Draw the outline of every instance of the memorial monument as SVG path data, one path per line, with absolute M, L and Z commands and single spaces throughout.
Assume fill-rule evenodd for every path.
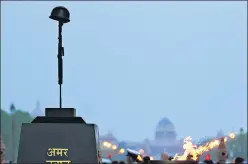
M 40 163 L 59 164 L 67 163 L 65 164 L 76 163 L 95 163 L 93 164 L 101 163 L 100 152 L 99 134 L 97 125 L 93 124 L 87 124 L 82 117 L 76 117 L 76 109 L 72 108 L 62 108 L 62 98 L 61 91 L 63 75 L 63 62 L 62 58 L 64 55 L 64 49 L 62 45 L 62 26 L 66 23 L 70 22 L 70 12 L 64 7 L 55 7 L 52 11 L 50 17 L 52 19 L 58 21 L 58 31 L 59 35 L 58 40 L 58 77 L 60 104 L 60 108 L 45 108 L 45 116 L 38 116 L 30 123 L 23 123 L 21 130 L 17 163 Z

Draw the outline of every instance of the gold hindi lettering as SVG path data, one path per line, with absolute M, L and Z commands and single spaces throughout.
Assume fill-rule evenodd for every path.
M 46 160 L 46 163 L 55 164 L 69 164 L 72 162 L 69 160 Z
M 67 157 L 69 157 L 67 155 L 68 149 L 62 148 L 49 148 L 47 152 L 47 155 L 50 156 L 63 156 L 63 155 Z
M 47 152 L 47 155 L 50 156 L 55 156 L 55 149 L 51 148 L 49 148 Z

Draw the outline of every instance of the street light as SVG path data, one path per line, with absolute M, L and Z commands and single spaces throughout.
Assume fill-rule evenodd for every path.
M 53 9 L 49 18 L 54 20 L 58 21 L 58 56 L 57 54 L 58 60 L 58 78 L 59 90 L 59 94 L 60 108 L 62 108 L 62 93 L 63 75 L 63 61 L 62 56 L 64 56 L 64 48 L 62 45 L 62 28 L 63 24 L 70 22 L 70 15 L 69 10 L 62 6 L 58 6 Z

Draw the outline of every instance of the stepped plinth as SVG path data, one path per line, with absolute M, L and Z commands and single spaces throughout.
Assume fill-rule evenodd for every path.
M 17 163 L 52 163 L 50 164 L 59 163 L 99 163 L 100 158 L 98 158 L 100 154 L 99 134 L 97 125 L 93 124 L 88 124 L 80 117 L 76 117 L 75 108 L 46 108 L 46 116 L 37 117 L 30 123 L 24 123 L 22 124 L 20 140 L 18 156 Z

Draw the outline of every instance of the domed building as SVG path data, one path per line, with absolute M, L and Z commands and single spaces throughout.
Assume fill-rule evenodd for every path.
M 177 136 L 175 128 L 173 124 L 168 118 L 164 117 L 158 123 L 155 130 L 155 136 L 153 141 L 151 141 L 150 148 L 152 152 L 152 153 L 159 154 L 163 152 L 172 153 L 172 154 L 181 151 L 182 147 L 180 143 L 177 139 Z
M 173 124 L 168 118 L 165 117 L 161 119 L 158 123 L 156 127 L 155 136 L 155 140 L 160 141 L 172 141 L 176 140 L 176 133 L 175 128 Z
M 104 146 L 104 142 L 106 141 L 120 148 L 120 147 L 125 149 L 127 148 L 132 149 L 138 151 L 142 149 L 143 149 L 146 155 L 158 156 L 157 157 L 158 160 L 161 154 L 161 153 L 165 152 L 172 155 L 172 156 L 177 153 L 183 153 L 183 146 L 181 141 L 177 140 L 177 136 L 175 128 L 173 124 L 168 118 L 165 117 L 158 121 L 158 122 L 155 128 L 155 132 L 154 139 L 148 140 L 150 139 L 146 139 L 142 142 L 120 142 L 114 137 L 112 133 L 109 133 L 103 136 L 100 136 L 101 146 L 102 152 L 101 150 L 102 156 L 107 157 L 110 153 L 112 158 L 113 159 L 122 158 L 120 159 L 125 160 L 125 153 L 121 155 L 118 153 L 118 149 L 114 150 L 113 147 Z

